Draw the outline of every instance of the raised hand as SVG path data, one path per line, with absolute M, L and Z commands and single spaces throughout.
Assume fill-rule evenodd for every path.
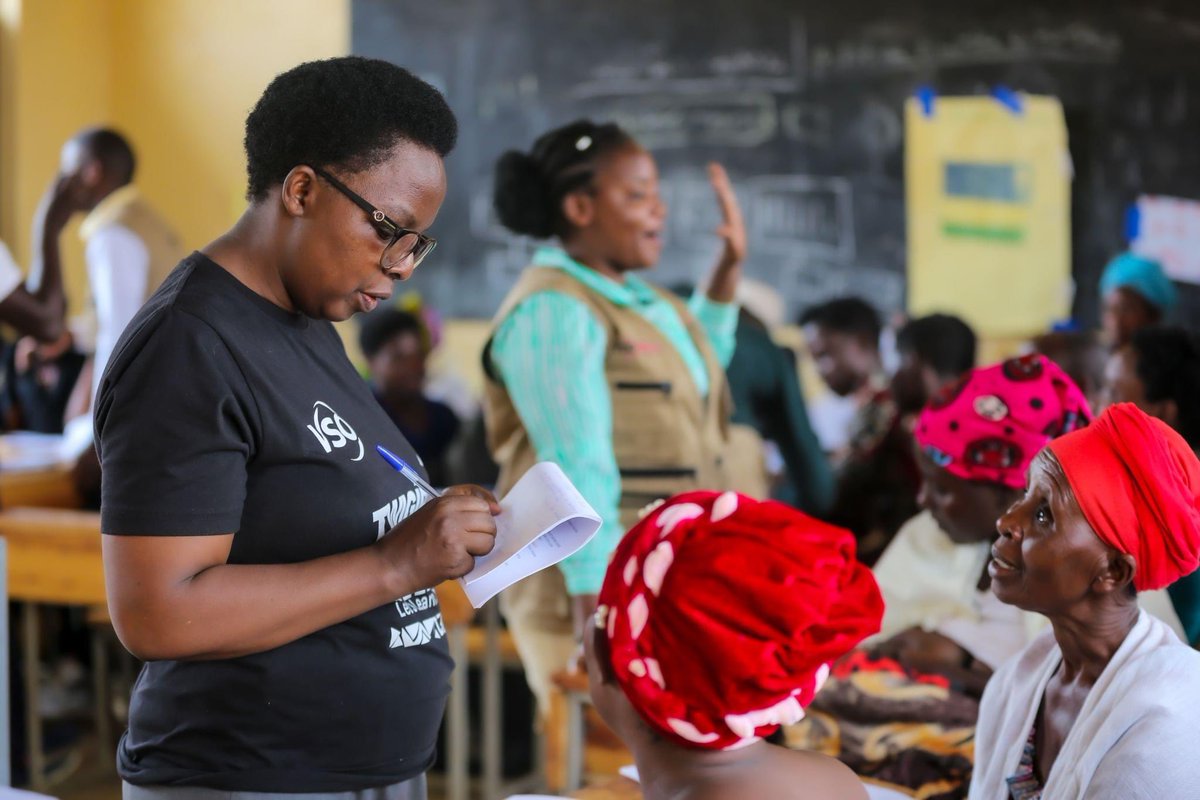
M 48 185 L 39 202 L 36 213 L 35 223 L 43 236 L 47 235 L 57 237 L 75 212 L 80 210 L 78 194 L 78 182 L 74 177 L 59 173 Z
M 711 162 L 708 167 L 709 178 L 721 210 L 722 220 L 716 231 L 722 242 L 722 249 L 708 287 L 707 296 L 715 302 L 730 303 L 735 299 L 737 286 L 741 275 L 741 266 L 747 254 L 747 238 L 744 220 L 735 193 L 724 168 L 719 163 Z
M 723 250 L 719 264 L 740 264 L 746 258 L 747 240 L 744 219 L 735 193 L 725 169 L 719 163 L 713 162 L 708 165 L 708 175 L 720 208 L 722 220 L 716 231 L 723 243 Z

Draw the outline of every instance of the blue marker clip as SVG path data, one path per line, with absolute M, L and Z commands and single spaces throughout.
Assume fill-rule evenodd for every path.
M 921 107 L 922 115 L 927 118 L 932 117 L 934 112 L 934 105 L 936 98 L 936 92 L 932 86 L 926 84 L 918 87 L 915 96 Z
M 992 97 L 1014 114 L 1019 115 L 1023 114 L 1024 102 L 1020 94 L 1005 86 L 1001 85 L 996 85 L 991 92 Z
M 376 449 L 385 461 L 397 471 L 426 492 L 432 497 L 439 497 L 443 494 L 436 489 L 405 461 L 381 445 L 377 445 Z

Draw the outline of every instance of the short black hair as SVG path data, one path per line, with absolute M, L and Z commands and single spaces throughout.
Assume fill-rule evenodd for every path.
M 544 134 L 537 139 L 529 153 L 513 150 L 505 152 L 496 163 L 493 190 L 493 203 L 500 222 L 514 233 L 539 238 L 567 235 L 569 227 L 561 212 L 562 199 L 570 193 L 587 187 L 593 178 L 598 164 L 608 154 L 634 144 L 634 138 L 614 123 L 598 124 L 586 119 L 580 119 Z
M 426 329 L 422 321 L 411 313 L 392 308 L 385 308 L 366 316 L 363 320 L 359 335 L 360 348 L 367 359 L 372 358 L 393 338 L 404 333 L 413 333 L 421 339 L 423 347 L 428 347 L 428 339 Z
M 136 158 L 132 148 L 127 139 L 114 129 L 103 127 L 85 129 L 78 134 L 76 138 L 92 157 L 96 159 L 102 164 L 105 173 L 112 176 L 121 186 L 132 182 L 136 167 Z
M 882 328 L 878 313 L 870 304 L 858 297 L 844 297 L 831 300 L 809 308 L 801 315 L 800 322 L 802 326 L 814 324 L 829 331 L 858 336 L 872 346 L 877 348 Z
M 971 327 L 960 318 L 952 315 L 937 313 L 914 319 L 903 326 L 897 334 L 896 346 L 899 353 L 911 353 L 930 366 L 940 377 L 951 378 L 960 376 L 973 368 L 976 361 L 977 337 Z
M 273 78 L 247 118 L 244 143 L 247 157 L 248 185 L 247 198 L 252 201 L 264 198 L 271 187 L 281 184 L 290 170 L 299 164 L 341 167 L 350 172 L 359 172 L 380 163 L 398 142 L 407 141 L 429 149 L 443 157 L 453 149 L 457 138 L 457 120 L 439 91 L 410 72 L 388 61 L 349 56 L 304 63 Z
M 1195 336 L 1182 328 L 1172 327 L 1149 327 L 1135 331 L 1129 343 L 1137 358 L 1136 371 L 1143 384 L 1146 398 L 1149 402 L 1174 401 L 1178 415 L 1175 428 L 1193 449 L 1200 449 L 1200 355 L 1200 345 Z

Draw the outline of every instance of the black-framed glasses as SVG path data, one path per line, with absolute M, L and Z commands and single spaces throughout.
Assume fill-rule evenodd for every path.
M 314 172 L 367 213 L 372 224 L 379 233 L 381 239 L 385 237 L 389 240 L 381 253 L 380 264 L 383 271 L 389 274 L 407 259 L 412 258 L 414 270 L 435 247 L 437 243 L 436 239 L 419 232 L 401 227 L 387 216 L 384 212 L 360 196 L 335 177 L 319 167 L 309 165 Z

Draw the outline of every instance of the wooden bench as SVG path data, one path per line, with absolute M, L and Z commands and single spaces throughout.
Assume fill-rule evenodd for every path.
M 6 542 L 8 568 L 8 599 L 22 601 L 22 654 L 26 701 L 25 727 L 29 753 L 30 781 L 34 789 L 45 789 L 45 754 L 42 748 L 42 723 L 37 702 L 39 697 L 40 605 L 106 606 L 98 513 L 53 508 L 12 508 L 0 512 L 0 535 Z M 93 671 L 96 711 L 97 737 L 101 747 L 115 750 L 107 703 L 107 673 L 98 666 Z M 93 653 L 103 646 L 93 633 Z

